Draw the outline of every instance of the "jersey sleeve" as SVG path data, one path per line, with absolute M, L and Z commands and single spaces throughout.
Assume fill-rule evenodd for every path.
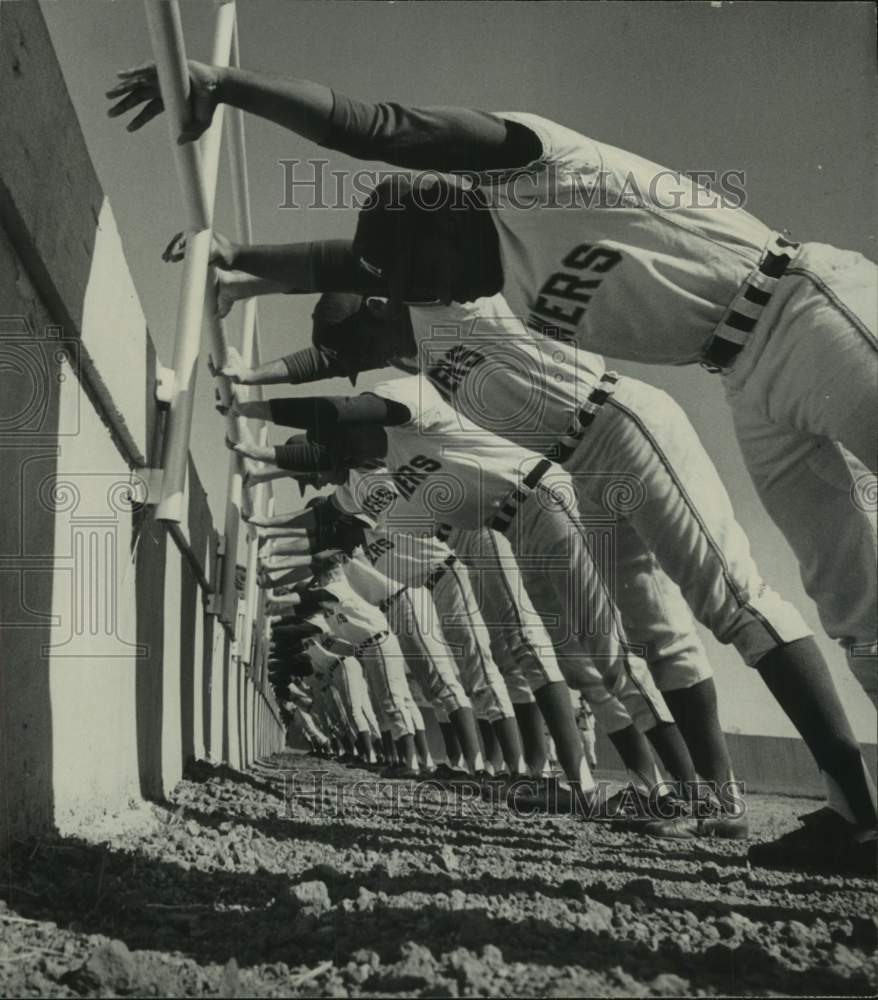
M 407 421 L 398 423 L 397 426 L 427 430 L 434 425 L 438 417 L 435 392 L 427 381 L 418 375 L 389 379 L 376 385 L 369 393 L 407 409 L 411 417 Z
M 524 112 L 496 112 L 498 118 L 510 123 L 515 123 L 529 130 L 539 140 L 536 155 L 525 165 L 530 172 L 544 169 L 552 165 L 580 172 L 595 172 L 602 168 L 602 158 L 599 146 L 595 141 L 575 131 L 536 114 Z

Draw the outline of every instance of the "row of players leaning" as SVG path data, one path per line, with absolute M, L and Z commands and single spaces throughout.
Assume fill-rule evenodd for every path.
M 535 115 L 365 103 L 318 84 L 191 62 L 187 141 L 203 133 L 220 101 L 258 115 L 332 150 L 420 173 L 383 179 L 359 212 L 352 239 L 268 246 L 236 244 L 214 233 L 211 260 L 221 272 L 219 308 L 255 294 L 320 292 L 312 347 L 249 371 L 232 354 L 224 373 L 243 382 L 304 382 L 394 364 L 412 373 L 355 397 L 314 397 L 240 404 L 239 412 L 305 430 L 307 437 L 274 449 L 242 446 L 246 453 L 304 477 L 382 464 L 395 497 L 391 512 L 382 515 L 394 531 L 491 529 L 509 539 L 537 613 L 564 633 L 553 636 L 558 665 L 568 684 L 595 693 L 599 681 L 634 722 L 656 713 L 656 694 L 699 689 L 698 652 L 655 671 L 636 650 L 690 640 L 692 615 L 754 667 L 809 746 L 826 780 L 830 808 L 777 845 L 785 854 L 832 842 L 837 850 L 876 850 L 875 790 L 817 644 L 797 612 L 762 577 L 722 483 L 683 411 L 665 394 L 637 380 L 607 372 L 602 355 L 649 364 L 705 368 L 722 380 L 736 434 L 758 495 L 794 551 L 826 632 L 841 643 L 867 696 L 876 702 L 876 537 L 874 519 L 878 287 L 875 266 L 858 254 L 815 243 L 797 244 L 694 181 Z M 617 587 L 609 594 L 581 525 L 607 508 L 606 475 L 613 473 L 640 493 L 619 524 Z M 111 116 L 142 106 L 128 128 L 136 130 L 163 110 L 154 66 L 120 73 Z M 583 603 L 612 627 L 589 630 L 573 613 Z M 186 247 L 182 236 L 165 253 L 178 260 Z

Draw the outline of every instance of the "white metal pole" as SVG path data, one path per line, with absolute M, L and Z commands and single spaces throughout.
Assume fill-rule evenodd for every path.
M 174 522 L 182 521 L 195 383 L 206 297 L 213 196 L 215 192 L 219 155 L 219 141 L 212 136 L 222 130 L 222 105 L 218 108 L 203 144 L 178 144 L 177 139 L 188 117 L 189 79 L 179 6 L 174 0 L 145 0 L 145 8 L 178 178 L 183 199 L 187 227 L 187 249 L 182 276 L 174 357 L 174 375 L 163 460 L 162 498 L 156 513 L 157 519 Z M 214 57 L 218 63 L 227 65 L 230 57 L 234 22 L 234 9 L 227 13 L 223 6 L 218 12 Z M 222 343 L 221 327 L 217 334 Z

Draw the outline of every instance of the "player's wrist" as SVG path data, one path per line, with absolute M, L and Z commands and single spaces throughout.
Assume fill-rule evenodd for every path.
M 210 92 L 217 103 L 228 103 L 227 99 L 230 81 L 231 68 L 222 66 L 210 65 L 205 83 L 207 88 Z

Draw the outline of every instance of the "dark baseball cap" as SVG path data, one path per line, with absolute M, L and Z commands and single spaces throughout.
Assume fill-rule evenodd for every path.
M 325 292 L 319 299 L 312 314 L 312 345 L 333 358 L 354 386 L 359 372 L 389 366 L 393 355 L 392 328 L 388 321 L 377 316 L 369 307 L 367 296 L 342 292 Z

